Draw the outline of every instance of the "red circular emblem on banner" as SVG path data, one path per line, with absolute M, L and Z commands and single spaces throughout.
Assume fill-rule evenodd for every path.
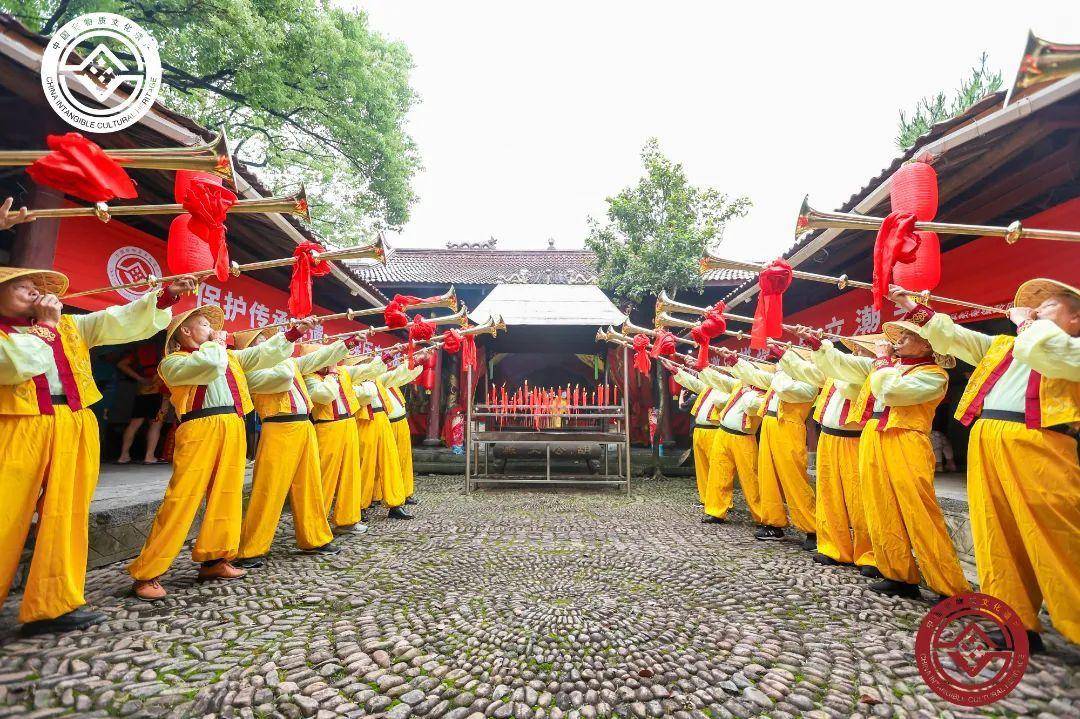
M 918 669 L 927 685 L 938 695 L 956 705 L 972 707 L 987 705 L 1008 696 L 1022 678 L 1029 662 L 1029 647 L 1025 629 L 1016 612 L 1005 602 L 980 592 L 955 596 L 937 603 L 923 619 L 915 639 L 915 655 Z

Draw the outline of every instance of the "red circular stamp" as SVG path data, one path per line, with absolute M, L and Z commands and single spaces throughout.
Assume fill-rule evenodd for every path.
M 952 597 L 935 604 L 923 620 L 915 637 L 915 655 L 918 669 L 925 682 L 936 694 L 956 705 L 974 707 L 986 705 L 1006 697 L 1021 680 L 1029 661 L 1028 641 L 1024 626 L 1015 611 L 1003 601 L 982 593 L 970 593 Z

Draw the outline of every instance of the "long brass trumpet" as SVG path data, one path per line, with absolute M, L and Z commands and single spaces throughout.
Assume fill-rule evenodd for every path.
M 697 325 L 692 322 L 673 317 L 666 313 L 662 313 L 656 317 L 656 327 L 676 327 L 686 329 L 692 328 Z M 626 320 L 620 329 L 621 333 L 627 336 L 632 336 L 638 334 L 644 334 L 649 337 L 655 339 L 657 335 L 656 329 L 650 329 L 638 326 Z M 741 331 L 733 331 L 725 330 L 722 334 L 741 340 L 749 339 L 747 334 Z M 697 343 L 689 338 L 673 335 L 677 343 L 696 347 Z M 720 348 L 710 346 L 711 353 L 720 354 Z
M 409 311 L 439 308 L 447 308 L 457 311 L 458 305 L 455 288 L 451 287 L 447 292 L 437 298 L 430 301 L 417 303 L 404 309 Z M 385 311 L 385 305 L 362 310 L 354 310 L 350 309 L 344 312 L 323 315 L 311 318 L 320 323 L 341 319 L 351 320 L 357 317 L 376 315 Z M 261 329 L 268 329 L 289 326 L 300 320 L 294 318 L 286 321 L 265 325 Z
M 25 221 L 44 218 L 96 217 L 107 224 L 114 216 L 175 215 L 188 213 L 183 205 L 174 203 L 162 204 L 108 206 L 104 203 L 98 203 L 92 207 L 61 208 L 29 211 Z M 310 221 L 309 205 L 305 189 L 302 184 L 297 192 L 287 196 L 239 200 L 227 210 L 231 214 L 275 213 L 288 214 Z
M 461 330 L 460 334 L 464 336 L 473 335 L 471 336 L 489 335 L 496 338 L 498 331 L 506 331 L 506 326 L 500 315 L 487 319 L 483 324 Z M 357 357 L 365 358 L 388 352 L 394 353 L 404 351 L 407 347 L 409 342 L 400 342 Z M 442 347 L 448 337 L 448 333 L 443 333 L 421 343 L 420 350 Z
M 835 285 L 840 290 L 850 287 L 872 290 L 873 285 L 867 282 L 848 279 L 846 274 L 836 277 L 797 270 L 793 270 L 791 275 L 795 278 Z M 904 291 L 905 295 L 927 302 L 934 301 L 957 306 L 980 310 L 991 313 L 1006 315 L 1007 311 L 1001 308 L 934 295 L 926 291 Z M 754 263 L 724 259 L 707 254 L 701 261 L 701 268 L 703 272 L 708 270 L 723 269 L 743 270 L 756 273 L 765 270 L 765 265 Z
M 170 148 L 107 149 L 103 152 L 122 167 L 141 169 L 187 170 L 205 172 L 218 176 L 231 186 L 235 187 L 235 173 L 225 131 L 221 129 L 210 141 L 199 145 Z M 0 151 L 0 166 L 27 166 L 50 154 L 49 150 L 33 150 L 29 151 Z
M 215 274 L 213 268 L 185 275 L 181 274 L 158 277 L 151 275 L 144 280 L 67 294 L 61 299 L 66 300 L 77 297 L 113 291 L 146 287 L 150 288 L 162 286 L 181 277 L 192 276 L 199 280 Z M 332 250 L 313 254 L 315 262 L 360 259 L 370 259 L 385 260 L 385 248 L 380 234 L 374 243 L 364 246 Z M 240 264 L 233 262 L 230 271 L 233 276 L 237 276 L 241 273 L 293 265 L 296 261 L 295 257 L 284 258 Z
M 388 326 L 379 326 L 358 330 L 354 330 L 324 337 L 323 341 L 331 341 L 355 335 L 367 335 L 374 334 L 396 330 L 407 330 L 408 326 L 392 328 Z M 433 318 L 426 321 L 432 324 L 439 325 L 451 324 L 456 322 L 462 327 L 466 327 L 468 323 L 467 314 L 468 308 L 462 304 L 460 310 L 454 314 Z
M 1074 231 L 1024 228 L 1019 220 L 1015 220 L 1006 227 L 947 223 L 934 221 L 926 222 L 916 222 L 914 226 L 916 230 L 948 234 L 1003 237 L 1008 244 L 1014 244 L 1022 239 L 1034 239 L 1073 242 L 1080 242 L 1080 232 Z M 795 230 L 796 239 L 800 239 L 814 230 L 830 228 L 875 231 L 881 226 L 884 219 L 855 213 L 829 212 L 816 210 L 810 206 L 806 195 L 799 212 Z
M 1080 45 L 1073 44 L 1053 43 L 1036 36 L 1029 30 L 1026 46 L 1013 84 L 1005 101 L 1006 106 L 1013 99 L 1013 95 L 1020 91 L 1036 85 L 1053 81 L 1080 71 Z
M 674 301 L 667 297 L 666 292 L 662 290 L 657 299 L 656 306 L 657 322 L 663 317 L 668 326 L 695 327 L 696 323 L 688 322 L 673 317 L 668 313 L 672 312 L 703 315 L 708 309 Z M 755 320 L 751 317 L 724 312 L 723 316 L 728 319 L 753 325 Z M 840 340 L 850 340 L 852 337 L 831 333 L 822 333 L 825 338 Z M 795 332 L 795 326 L 787 324 L 782 324 L 783 329 L 791 332 Z M 770 342 L 783 343 L 781 341 L 770 338 Z

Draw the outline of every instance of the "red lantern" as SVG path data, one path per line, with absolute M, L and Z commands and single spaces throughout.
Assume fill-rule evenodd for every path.
M 907 289 L 918 291 L 932 290 L 939 284 L 941 277 L 940 246 L 938 236 L 934 232 L 916 231 L 916 235 L 919 239 L 919 244 L 914 262 L 908 264 L 898 263 L 893 267 L 893 282 Z
M 188 188 L 192 181 L 197 178 L 201 178 L 220 186 L 223 184 L 223 179 L 219 176 L 209 173 L 197 171 L 183 170 L 177 170 L 174 182 L 174 198 L 176 203 L 182 204 L 185 200 Z
M 174 218 L 170 226 L 167 247 L 167 263 L 171 274 L 186 274 L 211 269 L 214 264 L 214 259 L 207 243 L 190 231 L 189 226 L 191 215 L 182 213 Z
M 919 221 L 930 221 L 935 218 L 938 207 L 938 191 L 937 176 L 932 166 L 925 162 L 915 161 L 903 165 L 894 173 L 890 185 L 890 198 L 892 211 L 912 212 Z

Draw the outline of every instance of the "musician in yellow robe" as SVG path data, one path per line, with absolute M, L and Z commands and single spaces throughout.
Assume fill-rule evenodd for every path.
M 867 526 L 858 469 L 860 437 L 865 423 L 861 416 L 852 416 L 851 405 L 858 397 L 862 385 L 842 381 L 829 376 L 818 367 L 811 358 L 792 357 L 789 368 L 794 377 L 816 387 L 819 393 L 811 415 L 820 428 L 816 452 L 816 499 L 817 553 L 813 560 L 822 565 L 853 564 L 860 567 L 874 566 L 872 546 Z M 812 349 L 818 349 L 822 342 L 808 327 L 799 327 L 796 331 Z
M 807 473 L 806 421 L 817 395 L 816 387 L 795 379 L 786 371 L 792 351 L 784 352 L 773 374 L 765 372 L 747 360 L 738 358 L 729 349 L 727 361 L 736 360 L 731 367 L 732 374 L 742 382 L 766 391 L 758 414 L 762 417 L 757 470 L 763 526 L 754 535 L 759 540 L 778 540 L 784 537 L 783 528 L 790 523 L 806 534 L 802 547 L 810 552 L 816 549 L 815 497 Z
M 414 358 L 418 365 L 410 369 L 407 360 L 381 376 L 380 380 L 386 389 L 389 402 L 388 417 L 395 440 L 395 446 L 400 462 L 400 471 L 406 497 L 405 504 L 417 503 L 413 496 L 415 492 L 411 436 L 405 400 L 401 387 L 413 382 L 423 371 L 421 352 Z
M 675 381 L 697 397 L 689 410 L 694 422 L 692 436 L 695 476 L 699 502 L 704 506 L 709 474 L 709 456 L 720 421 L 720 409 L 726 401 L 728 394 L 718 390 L 705 382 L 703 378 L 696 376 L 673 362 L 665 360 L 664 364 L 672 371 Z M 711 368 L 706 367 L 701 372 L 713 372 Z M 706 520 L 711 516 L 706 512 Z
M 948 376 L 944 368 L 952 365 L 952 357 L 935 355 L 931 346 L 919 333 L 931 313 L 922 306 L 899 320 L 882 325 L 888 341 L 879 343 L 870 373 L 850 411 L 865 418 L 871 405 L 883 408 L 875 417 L 877 441 L 865 449 L 873 454 L 861 462 L 864 448 L 860 447 L 860 480 L 863 487 L 869 529 L 877 568 L 885 578 L 869 587 L 875 592 L 918 599 L 920 577 L 938 595 L 950 596 L 971 591 L 964 576 L 938 504 L 934 487 L 935 460 L 929 436 L 935 411 L 947 391 Z M 864 433 L 871 431 L 869 421 Z
M 270 367 L 248 373 L 248 383 L 254 405 L 262 424 L 252 481 L 251 497 L 243 520 L 239 558 L 233 565 L 245 568 L 261 567 L 265 562 L 287 495 L 292 511 L 296 545 L 307 554 L 335 554 L 341 549 L 332 543 L 333 536 L 327 520 L 316 431 L 310 417 L 312 403 L 304 379 L 305 375 L 338 362 L 348 354 L 348 347 L 341 339 Z M 280 331 L 276 328 L 268 331 L 256 329 L 235 334 L 237 348 L 256 346 Z M 314 322 L 308 320 L 297 323 L 285 333 L 287 340 L 295 342 L 312 328 Z
M 724 521 L 733 501 L 734 480 L 737 476 L 752 519 L 758 526 L 763 526 L 760 494 L 757 470 L 760 452 L 757 437 L 761 421 L 759 413 L 763 396 L 756 388 L 714 369 L 705 368 L 699 376 L 704 382 L 726 398 L 719 410 L 719 423 L 709 455 L 709 474 L 705 496 L 705 515 Z M 768 373 L 768 366 L 762 365 L 758 369 Z
M 192 552 L 192 560 L 200 563 L 200 579 L 236 579 L 245 575 L 245 570 L 232 566 L 240 545 L 243 485 L 246 465 L 246 435 L 244 418 L 253 408 L 245 373 L 275 366 L 291 357 L 294 345 L 281 332 L 260 345 L 233 351 L 226 349 L 227 334 L 222 330 L 224 316 L 220 307 L 208 305 L 184 312 L 173 319 L 166 334 L 166 354 L 157 371 L 170 390 L 171 401 L 180 422 L 175 434 L 172 477 L 149 534 L 138 557 L 127 568 L 134 581 L 134 595 L 146 601 L 160 600 L 167 595 L 159 580 L 179 554 L 201 503 L 207 501 L 203 518 Z
M 407 495 L 401 475 L 400 461 L 393 432 L 386 412 L 390 404 L 389 394 L 379 378 L 388 368 L 379 356 L 374 359 L 353 369 L 352 380 L 360 408 L 356 415 L 360 440 L 361 459 L 362 507 L 368 509 L 377 493 L 388 510 L 388 517 L 392 519 L 410 519 L 414 517 L 403 508 Z
M 96 346 L 127 343 L 149 338 L 169 324 L 172 303 L 196 287 L 189 276 L 172 283 L 164 292 L 150 292 L 132 303 L 82 315 L 62 314 L 63 305 L 57 297 L 65 293 L 69 282 L 63 274 L 51 271 L 0 267 L 0 498 L 5 508 L 0 527 L 0 605 L 4 602 L 12 584 L 35 511 L 39 514 L 34 550 L 18 616 L 25 634 L 68 631 L 100 623 L 105 616 L 83 608 L 88 544 L 89 505 L 97 483 L 100 462 L 99 429 L 90 406 L 102 398 L 92 376 L 89 349 Z
M 361 534 L 368 528 L 361 521 L 361 499 L 360 444 L 357 423 L 354 417 L 360 409 L 350 373 L 343 363 L 305 376 L 306 385 L 313 404 L 312 416 L 318 442 L 325 513 L 332 516 L 332 531 L 336 534 Z
M 955 414 L 957 420 L 972 427 L 969 443 L 967 487 L 973 538 L 981 591 L 1005 601 L 1017 612 L 1027 629 L 1032 651 L 1043 650 L 1038 612 L 1044 600 L 1056 627 L 1074 643 L 1080 643 L 1080 465 L 1077 460 L 1076 428 L 1080 422 L 1080 290 L 1049 278 L 1026 281 L 1019 289 L 1009 316 L 1018 326 L 1018 336 L 991 336 L 956 325 L 948 315 L 936 312 L 922 328 L 922 334 L 938 352 L 948 353 L 975 367 Z M 892 296 L 899 306 L 910 310 L 911 300 L 894 288 Z

